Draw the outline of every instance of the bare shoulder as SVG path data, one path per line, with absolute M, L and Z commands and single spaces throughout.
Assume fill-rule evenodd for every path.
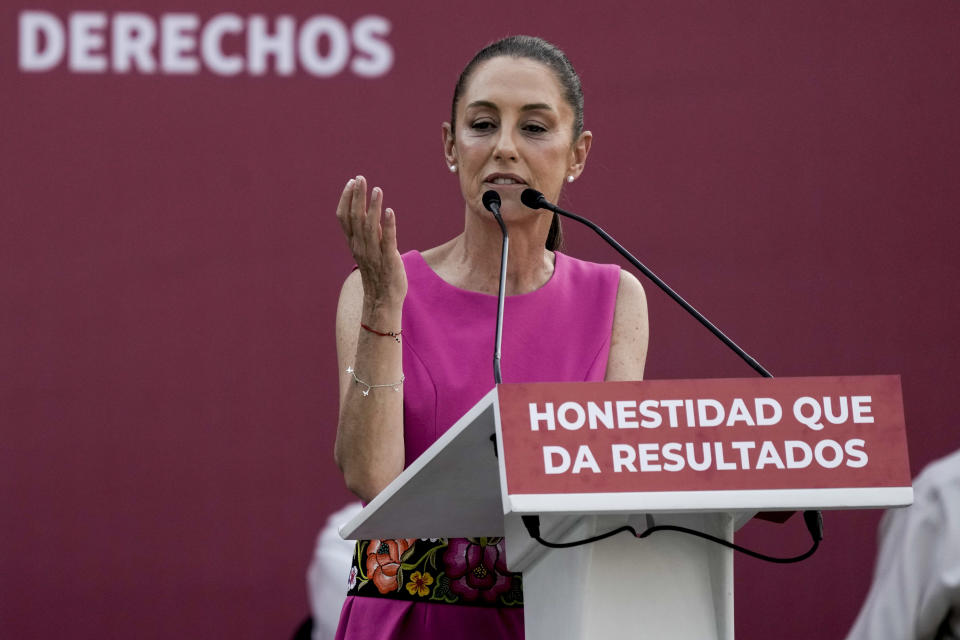
M 610 350 L 606 375 L 606 380 L 641 380 L 643 376 L 649 338 L 649 331 L 646 296 L 643 287 L 637 278 L 621 268 L 611 336 Z
M 613 335 L 616 340 L 618 331 L 622 339 L 629 332 L 642 333 L 645 339 L 648 324 L 646 295 L 643 287 L 639 280 L 632 274 L 625 270 L 620 269 L 619 280 L 614 319 Z
M 624 305 L 642 305 L 644 312 L 646 311 L 646 297 L 644 288 L 638 279 L 628 271 L 621 269 L 619 273 L 619 283 L 617 299 L 617 307 Z

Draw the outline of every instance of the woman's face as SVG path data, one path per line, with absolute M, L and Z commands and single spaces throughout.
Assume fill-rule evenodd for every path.
M 523 189 L 532 188 L 541 192 L 551 201 L 556 202 L 566 176 L 580 176 L 591 142 L 591 134 L 586 132 L 573 142 L 574 114 L 554 73 L 546 66 L 530 59 L 501 56 L 482 63 L 474 70 L 457 105 L 455 132 L 448 123 L 444 125 L 444 143 L 447 162 L 457 167 L 462 193 L 468 205 L 476 209 L 482 209 L 481 199 L 484 192 L 492 188 L 500 194 L 503 212 L 527 210 L 519 200 Z

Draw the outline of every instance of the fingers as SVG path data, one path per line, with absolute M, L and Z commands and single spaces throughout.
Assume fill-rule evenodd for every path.
M 358 176 L 354 181 L 352 198 L 350 209 L 350 233 L 352 237 L 361 242 L 364 240 L 363 235 L 363 227 L 366 216 L 366 179 L 362 176 Z
M 396 237 L 396 222 L 394 210 L 388 207 L 384 212 L 382 225 L 381 250 L 384 253 L 396 251 L 397 246 Z
M 349 213 L 352 201 L 355 178 L 351 178 L 346 184 L 341 194 L 336 211 L 337 217 L 343 231 L 346 235 L 350 233 L 350 228 Z
M 381 237 L 381 231 L 380 227 L 381 217 L 381 208 L 383 197 L 383 191 L 378 187 L 374 187 L 372 191 L 368 206 L 365 214 L 364 229 L 367 241 L 372 245 L 379 244 Z
M 396 225 L 394 212 L 388 209 L 389 215 L 382 211 L 383 199 L 383 190 L 379 187 L 373 187 L 368 201 L 367 194 L 367 182 L 364 176 L 357 176 L 346 183 L 339 200 L 337 210 L 337 217 L 343 231 L 347 237 L 355 257 L 360 261 L 361 256 L 368 254 L 378 254 L 385 250 L 396 250 Z M 370 256 L 376 263 L 377 258 Z
M 362 226 L 362 218 L 365 213 L 365 179 L 361 176 L 348 180 L 341 194 L 337 208 L 337 216 L 342 229 L 348 238 L 357 234 Z

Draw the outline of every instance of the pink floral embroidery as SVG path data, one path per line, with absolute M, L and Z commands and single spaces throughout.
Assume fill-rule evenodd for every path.
M 509 590 L 511 582 L 511 575 L 505 564 L 505 555 L 502 538 L 475 538 L 473 539 L 451 539 L 443 558 L 447 569 L 447 574 L 451 581 L 451 589 L 467 601 L 475 601 L 478 597 L 488 602 L 495 602 L 499 595 Z

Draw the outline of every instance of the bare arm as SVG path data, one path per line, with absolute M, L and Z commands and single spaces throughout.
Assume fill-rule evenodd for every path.
M 612 381 L 642 380 L 645 366 L 649 335 L 649 331 L 646 298 L 642 285 L 631 273 L 621 270 L 613 324 L 610 349 L 605 380 Z
M 402 346 L 394 338 L 377 335 L 361 328 L 361 323 L 381 332 L 400 331 L 403 305 L 406 289 L 406 277 L 396 243 L 396 223 L 392 210 L 387 209 L 381 217 L 382 192 L 375 187 L 367 204 L 366 181 L 361 177 L 348 183 L 340 199 L 337 215 L 359 268 L 346 279 L 341 291 L 336 322 L 338 363 L 340 374 L 340 408 L 334 458 L 344 475 L 348 488 L 363 500 L 369 501 L 402 471 L 404 460 L 403 427 L 403 386 L 371 388 L 356 382 L 354 375 L 365 383 L 375 385 L 399 383 L 402 376 Z

